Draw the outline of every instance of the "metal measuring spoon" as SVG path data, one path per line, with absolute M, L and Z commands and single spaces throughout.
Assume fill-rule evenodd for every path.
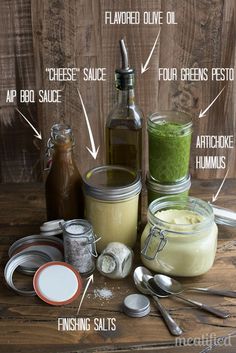
M 197 301 L 184 297 L 180 295 L 177 287 L 176 284 L 172 284 L 172 280 L 171 278 L 167 276 L 159 277 L 158 278 L 154 276 L 152 282 L 150 282 L 150 279 L 145 279 L 149 284 L 154 291 L 155 289 L 153 288 L 157 287 L 157 296 L 158 294 L 158 290 L 159 288 L 166 292 L 167 293 L 191 304 L 195 306 L 218 317 L 223 318 L 227 318 L 231 315 L 230 314 L 217 309 Z
M 159 274 L 154 276 L 154 280 L 160 289 L 163 282 L 166 286 L 174 288 L 175 293 L 181 294 L 183 292 L 188 290 L 192 290 L 202 292 L 209 294 L 212 294 L 227 297 L 236 298 L 236 291 L 226 290 L 218 290 L 213 288 L 209 288 L 189 287 L 185 287 L 184 289 L 180 282 L 168 276 Z
M 153 277 L 150 271 L 144 267 L 140 266 L 135 269 L 133 276 L 134 281 L 137 289 L 142 293 L 147 295 L 151 295 L 155 302 L 162 316 L 165 323 L 169 330 L 172 335 L 178 336 L 182 334 L 182 330 L 181 329 L 173 319 L 166 309 L 163 306 L 160 302 L 160 301 L 156 293 L 150 289 L 146 286 L 143 280 L 143 276 L 145 275 L 151 277 L 149 278 L 153 278 Z

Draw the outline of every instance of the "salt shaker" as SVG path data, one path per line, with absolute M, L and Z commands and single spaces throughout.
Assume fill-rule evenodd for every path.
M 64 252 L 65 257 L 65 261 L 75 267 L 79 271 L 81 275 L 87 275 L 93 272 L 95 268 L 95 257 L 97 257 L 96 244 L 96 237 L 93 231 L 93 229 L 89 222 L 85 220 L 79 219 L 75 219 L 73 220 L 67 221 L 61 224 L 63 230 Z
M 116 279 L 125 278 L 130 272 L 132 267 L 133 255 L 133 251 L 129 247 L 122 243 L 118 242 L 110 242 L 100 255 L 97 260 L 97 268 L 100 273 L 110 278 Z

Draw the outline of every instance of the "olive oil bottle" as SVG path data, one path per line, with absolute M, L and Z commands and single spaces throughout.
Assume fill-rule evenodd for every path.
M 115 74 L 115 83 L 118 94 L 117 103 L 108 116 L 106 124 L 106 158 L 107 164 L 120 165 L 132 168 L 141 172 L 142 166 L 142 130 L 143 118 L 142 113 L 139 108 L 135 103 L 135 95 L 134 91 L 135 77 L 135 70 L 129 67 L 128 55 L 124 40 L 125 39 L 120 39 L 120 47 L 122 62 L 122 66 L 120 69 L 116 69 Z

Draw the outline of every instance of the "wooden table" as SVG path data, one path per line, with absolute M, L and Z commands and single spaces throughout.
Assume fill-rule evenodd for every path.
M 90 286 L 82 306 L 80 314 L 82 318 L 91 318 L 91 328 L 87 331 L 74 331 L 66 332 L 58 331 L 58 318 L 75 318 L 80 299 L 65 307 L 53 307 L 46 304 L 36 297 L 21 297 L 9 290 L 4 283 L 3 274 L 3 269 L 8 257 L 7 252 L 9 245 L 22 236 L 38 233 L 40 225 L 45 218 L 45 211 L 42 184 L 33 184 L 23 185 L 0 185 L 1 275 L 0 303 L 0 352 L 5 353 L 16 352 L 33 353 L 46 352 L 50 353 L 59 352 L 122 352 L 135 351 L 171 353 L 200 353 L 205 348 L 204 341 L 214 341 L 216 337 L 236 334 L 236 299 L 192 293 L 190 297 L 204 302 L 231 313 L 231 317 L 225 320 L 217 318 L 174 299 L 163 299 L 162 303 L 167 307 L 174 318 L 184 330 L 185 346 L 178 346 L 174 336 L 170 335 L 153 303 L 150 315 L 141 319 L 128 317 L 123 314 L 121 304 L 126 295 L 137 292 L 134 286 L 131 276 L 123 280 L 110 280 L 95 273 L 94 283 Z M 203 286 L 213 286 L 221 288 L 236 289 L 236 229 L 228 227 L 219 226 L 219 239 L 217 255 L 214 266 L 206 275 L 193 279 L 184 279 L 183 283 Z M 216 204 L 236 210 L 236 180 L 228 180 L 225 185 Z M 207 200 L 215 193 L 220 183 L 219 181 L 194 181 L 191 194 Z M 107 324 L 109 318 L 116 318 L 116 331 L 106 331 L 107 326 L 102 327 L 103 331 L 95 331 L 92 324 L 95 317 Z M 236 349 L 236 340 L 232 337 L 230 347 L 217 347 L 212 349 L 213 353 L 222 352 L 233 353 Z M 112 299 L 103 299 L 95 295 L 96 289 L 108 288 L 112 293 Z M 26 276 L 20 275 L 16 278 L 21 286 L 30 279 Z

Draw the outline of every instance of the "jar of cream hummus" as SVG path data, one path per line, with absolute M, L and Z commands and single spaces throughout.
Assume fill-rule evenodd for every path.
M 142 187 L 140 174 L 133 170 L 119 166 L 101 166 L 93 169 L 87 172 L 84 177 L 85 209 L 85 215 L 87 220 L 91 223 L 96 234 L 101 238 L 97 243 L 97 249 L 99 253 L 111 242 L 120 242 L 132 248 L 135 244 L 137 235 L 138 207 L 139 195 Z
M 217 226 L 214 220 L 214 215 L 212 207 L 206 202 L 196 198 L 182 196 L 178 201 L 175 196 L 165 196 L 154 201 L 149 205 L 148 212 L 148 223 L 143 232 L 141 240 L 141 258 L 144 265 L 156 272 L 177 276 L 197 276 L 205 273 L 212 267 L 215 257 L 217 245 L 217 239 L 218 231 Z

